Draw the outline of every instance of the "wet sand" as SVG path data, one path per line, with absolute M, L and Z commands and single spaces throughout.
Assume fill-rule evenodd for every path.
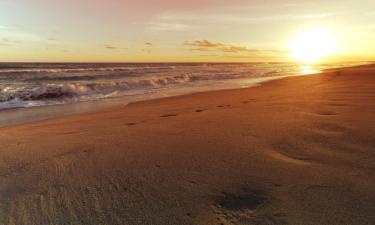
M 255 224 L 259 225 L 286 224 L 375 224 L 375 66 L 364 66 L 327 72 L 323 74 L 279 79 L 254 88 L 210 92 L 135 103 L 121 107 L 10 127 L 0 128 L 0 224 L 59 224 Z

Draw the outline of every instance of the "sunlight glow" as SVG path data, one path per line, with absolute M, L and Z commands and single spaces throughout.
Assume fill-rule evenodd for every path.
M 313 29 L 315 30 L 310 30 L 303 33 L 298 36 L 291 45 L 291 49 L 295 58 L 299 61 L 307 63 L 314 63 L 320 60 L 325 57 L 332 55 L 336 52 L 336 45 L 334 40 L 332 36 L 329 32 L 323 30 L 317 29 Z
M 305 75 L 314 74 L 320 72 L 320 71 L 315 69 L 311 66 L 302 66 L 302 73 Z

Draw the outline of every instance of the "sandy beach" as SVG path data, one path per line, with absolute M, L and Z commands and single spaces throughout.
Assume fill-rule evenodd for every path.
M 356 225 L 375 224 L 375 66 L 362 66 L 306 76 L 291 77 L 268 82 L 258 87 L 251 88 L 208 92 L 134 103 L 125 106 L 38 122 L 0 128 L 0 224 L 8 225 L 133 224 L 206 224 L 213 225 L 246 224 L 269 225 L 275 224 L 310 225 L 325 224 Z

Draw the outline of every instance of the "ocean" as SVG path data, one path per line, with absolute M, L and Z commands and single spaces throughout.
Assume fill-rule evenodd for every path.
M 359 64 L 361 63 L 345 64 L 323 64 L 312 67 L 305 67 L 295 63 L 250 63 L 232 64 L 188 63 L 184 64 L 180 63 L 0 63 L 0 112 L 12 110 L 13 115 L 17 110 L 23 110 L 28 108 L 59 105 L 67 105 L 74 104 L 76 109 L 78 104 L 89 103 L 97 108 L 104 104 L 105 100 L 123 104 L 136 101 L 211 90 L 238 88 L 243 88 L 256 85 L 260 82 L 287 76 L 301 75 L 330 68 Z M 7 124 L 7 119 L 3 116 L 0 125 Z M 11 120 L 17 120 L 17 116 L 13 116 Z M 52 114 L 59 114 L 57 109 Z M 25 114 L 17 112 L 21 117 Z

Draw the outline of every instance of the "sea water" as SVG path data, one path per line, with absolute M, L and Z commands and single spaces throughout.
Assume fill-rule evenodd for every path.
M 0 63 L 0 126 L 62 115 L 87 111 L 94 109 L 137 101 L 210 90 L 250 87 L 264 81 L 289 76 L 302 75 L 305 71 L 302 65 L 294 63 L 226 63 L 219 64 L 211 63 L 100 63 Z M 314 72 L 330 68 L 340 67 L 348 64 L 337 64 L 330 64 L 314 65 Z M 67 107 L 52 107 L 40 109 L 42 107 L 53 106 L 63 105 Z

